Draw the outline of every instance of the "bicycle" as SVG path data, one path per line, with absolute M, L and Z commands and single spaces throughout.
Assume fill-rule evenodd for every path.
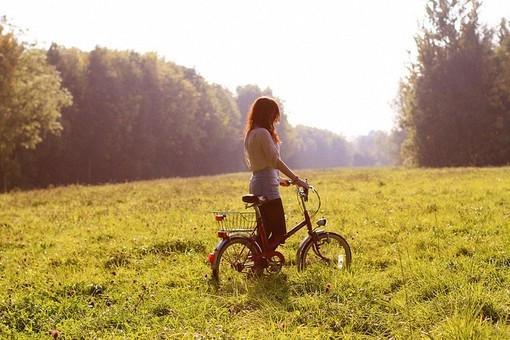
M 219 282 L 243 279 L 247 276 L 255 276 L 264 273 L 278 273 L 286 262 L 283 254 L 268 247 L 268 239 L 263 225 L 259 207 L 265 203 L 266 199 L 262 196 L 244 195 L 241 200 L 246 204 L 246 208 L 254 208 L 256 214 L 245 212 L 215 212 L 215 218 L 221 227 L 217 234 L 220 240 L 214 251 L 208 255 L 208 261 L 211 265 L 213 279 Z M 304 219 L 284 235 L 284 241 L 306 226 L 309 235 L 303 239 L 298 248 L 296 255 L 297 270 L 303 270 L 307 267 L 320 263 L 333 267 L 339 270 L 345 270 L 350 267 L 352 259 L 350 246 L 344 237 L 339 234 L 319 229 L 326 226 L 327 220 L 323 217 L 316 221 L 317 227 L 313 228 L 310 214 L 306 206 L 309 196 L 309 190 L 298 187 L 296 191 Z M 310 190 L 318 197 L 318 207 L 312 216 L 318 212 L 320 207 L 320 197 L 316 189 L 310 186 Z

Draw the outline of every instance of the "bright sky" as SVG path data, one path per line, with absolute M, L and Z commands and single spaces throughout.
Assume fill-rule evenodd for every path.
M 188 67 L 193 67 L 209 81 L 223 85 L 233 92 L 238 85 L 257 84 L 263 88 L 270 86 L 274 94 L 284 100 L 286 112 L 291 123 L 325 128 L 348 137 L 366 133 L 375 129 L 390 130 L 394 123 L 394 113 L 391 105 L 397 93 L 399 79 L 405 74 L 405 68 L 410 60 L 408 52 L 414 49 L 413 37 L 424 14 L 425 0 L 267 0 L 251 1 L 229 0 L 186 0 L 182 1 L 132 0 L 90 0 L 84 1 L 62 0 L 3 0 L 0 15 L 6 15 L 10 22 L 29 31 L 27 37 L 46 47 L 53 41 L 68 47 L 76 47 L 88 51 L 97 45 L 117 49 L 130 49 L 141 52 L 154 51 L 167 59 Z M 481 20 L 494 27 L 503 16 L 510 19 L 510 0 L 483 0 Z

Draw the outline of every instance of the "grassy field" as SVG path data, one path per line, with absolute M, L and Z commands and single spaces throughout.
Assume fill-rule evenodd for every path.
M 240 338 L 263 338 L 274 337 L 307 338 L 510 338 L 510 168 L 488 169 L 407 170 L 403 169 L 351 170 L 339 169 L 304 172 L 321 194 L 323 205 L 318 216 L 329 217 L 326 229 L 342 233 L 350 243 L 354 254 L 351 272 L 335 273 L 325 269 L 300 272 L 296 271 L 294 254 L 305 232 L 301 231 L 281 248 L 288 261 L 281 274 L 254 279 L 238 290 L 216 287 L 210 280 L 210 268 L 204 259 L 218 241 L 212 209 L 244 210 L 240 196 L 246 192 L 248 173 L 186 179 L 174 179 L 99 186 L 73 186 L 0 195 L 0 337 L 49 338 L 50 330 L 64 338 Z M 298 220 L 296 199 L 291 189 L 282 188 L 290 225 Z

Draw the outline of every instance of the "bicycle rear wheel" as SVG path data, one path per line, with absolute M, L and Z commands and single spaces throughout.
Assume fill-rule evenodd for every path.
M 217 281 L 223 283 L 228 283 L 234 285 L 242 285 L 246 281 L 247 277 L 253 274 L 255 269 L 254 259 L 257 251 L 253 241 L 247 237 L 234 237 L 227 240 L 219 250 L 217 254 L 212 268 L 213 278 Z
M 352 257 L 350 247 L 346 240 L 341 235 L 331 232 L 320 232 L 316 234 L 316 240 L 310 237 L 298 255 L 298 269 L 300 270 L 317 265 L 325 265 L 338 270 L 345 270 L 349 268 L 352 260 Z

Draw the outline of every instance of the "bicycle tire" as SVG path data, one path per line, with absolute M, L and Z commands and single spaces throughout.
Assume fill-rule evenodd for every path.
M 217 282 L 236 281 L 238 282 L 245 281 L 247 276 L 253 275 L 254 270 L 254 257 L 258 252 L 253 240 L 247 237 L 238 236 L 229 238 L 218 250 L 212 268 L 212 276 Z
M 335 267 L 341 270 L 345 270 L 350 267 L 352 260 L 352 255 L 350 247 L 347 241 L 339 234 L 332 232 L 317 232 L 315 242 L 314 238 L 310 237 L 305 241 L 304 245 L 298 253 L 298 269 L 302 270 L 315 264 L 323 264 Z M 324 257 L 322 259 L 314 249 L 314 246 L 319 248 L 319 254 Z M 340 257 L 342 257 L 342 263 L 340 266 L 339 261 Z

